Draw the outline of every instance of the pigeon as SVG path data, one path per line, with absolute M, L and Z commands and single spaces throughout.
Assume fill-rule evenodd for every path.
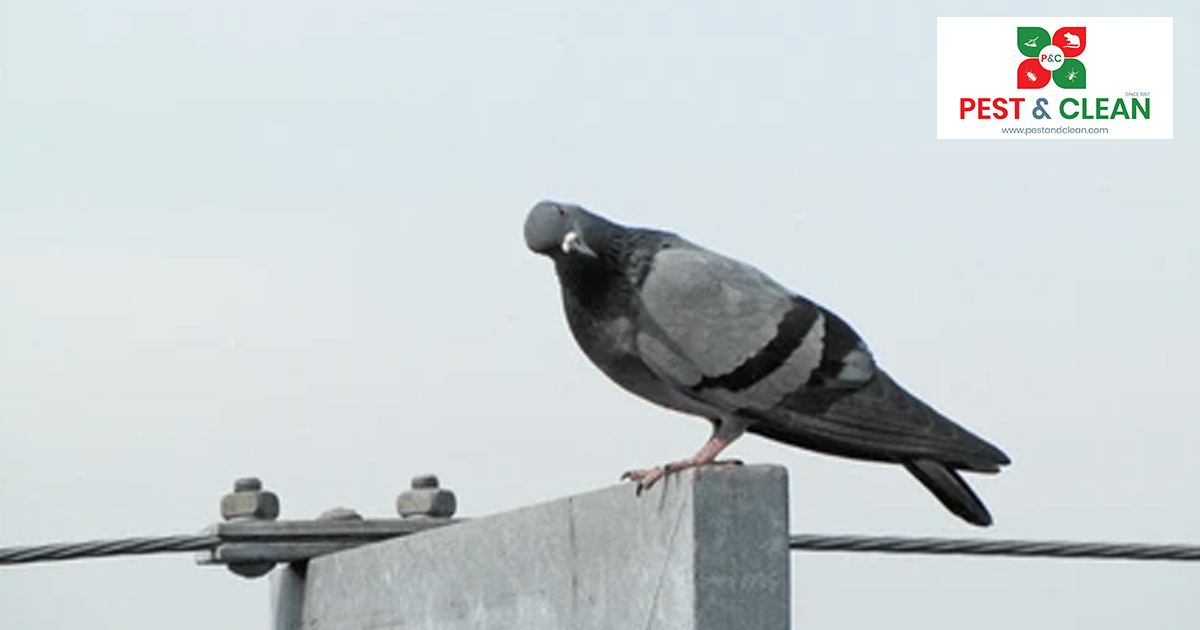
M 637 483 L 638 495 L 665 476 L 691 467 L 741 463 L 716 459 L 726 447 L 746 432 L 832 456 L 902 465 L 948 509 L 967 522 L 984 528 L 992 523 L 990 512 L 958 472 L 996 473 L 1011 461 L 1000 449 L 963 428 L 911 394 L 878 366 L 870 350 L 853 328 L 832 311 L 788 289 L 753 266 L 711 251 L 672 232 L 623 226 L 573 204 L 542 200 L 530 210 L 523 229 L 527 248 L 554 261 L 568 325 L 582 352 L 610 379 L 633 394 L 666 408 L 707 419 L 713 427 L 710 439 L 690 458 L 624 474 Z

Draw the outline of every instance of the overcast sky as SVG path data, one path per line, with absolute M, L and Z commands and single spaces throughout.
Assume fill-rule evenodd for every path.
M 413 474 L 435 471 L 458 495 L 461 515 L 478 516 L 606 486 L 623 470 L 689 455 L 707 438 L 708 424 L 645 404 L 607 381 L 577 350 L 565 324 L 550 263 L 527 252 L 520 233 L 526 210 L 542 197 L 575 201 L 622 222 L 667 228 L 756 265 L 853 322 L 885 367 L 914 392 L 1007 451 L 1015 462 L 999 476 L 969 478 L 997 519 L 988 536 L 1200 543 L 1200 419 L 1195 410 L 1200 270 L 1196 122 L 1195 2 L 773 3 L 656 2 L 512 3 L 118 0 L 90 2 L 0 0 L 0 546 L 120 536 L 192 533 L 219 519 L 217 504 L 235 477 L 257 474 L 282 497 L 284 517 L 307 518 L 338 505 L 385 517 Z M 935 18 L 940 15 L 1130 14 L 1174 16 L 1175 141 L 935 141 Z M 796 555 L 793 575 L 796 628 L 1195 628 L 1200 621 L 1200 567 L 1188 565 Z M 249 582 L 179 555 L 0 568 L 0 626 L 7 628 L 266 628 L 268 582 Z M 729 455 L 789 467 L 793 531 L 975 536 L 901 469 L 823 457 L 748 436 Z

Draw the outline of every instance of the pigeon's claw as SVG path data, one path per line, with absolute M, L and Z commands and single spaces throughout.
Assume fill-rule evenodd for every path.
M 659 466 L 647 469 L 641 469 L 628 471 L 623 474 L 621 479 L 636 481 L 636 493 L 639 497 L 643 491 L 647 490 L 657 482 L 668 474 L 670 465 L 663 466 Z
M 628 471 L 622 475 L 621 480 L 632 480 L 637 482 L 637 495 L 648 489 L 665 476 L 691 468 L 708 465 L 742 464 L 741 460 L 716 460 L 718 454 L 743 432 L 743 427 L 724 424 L 717 426 L 713 435 L 699 451 L 690 458 L 647 469 L 635 470 Z
M 691 468 L 710 465 L 717 466 L 733 465 L 740 466 L 744 463 L 738 459 L 716 460 L 704 462 L 688 459 L 669 463 L 664 465 L 651 468 L 626 471 L 621 477 L 622 482 L 628 480 L 637 482 L 636 493 L 639 497 L 643 491 L 647 490 L 660 480 L 669 475 Z

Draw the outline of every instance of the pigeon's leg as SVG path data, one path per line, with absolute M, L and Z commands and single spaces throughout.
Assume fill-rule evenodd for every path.
M 622 480 L 632 480 L 637 482 L 637 492 L 640 496 L 642 491 L 648 489 L 667 475 L 691 468 L 714 464 L 720 465 L 731 464 L 741 465 L 740 460 L 729 460 L 717 461 L 717 456 L 734 441 L 744 433 L 746 427 L 743 423 L 727 420 L 714 420 L 714 431 L 710 438 L 692 457 L 652 468 L 628 471 L 622 475 Z

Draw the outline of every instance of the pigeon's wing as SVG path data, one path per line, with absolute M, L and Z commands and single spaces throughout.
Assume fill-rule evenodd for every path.
M 953 467 L 982 472 L 994 472 L 1010 462 L 1008 457 L 996 447 L 960 426 L 907 391 L 882 370 L 876 369 L 870 380 L 856 388 L 811 387 L 793 393 L 772 409 L 755 415 L 761 421 L 751 427 L 750 431 L 794 445 L 832 454 L 867 459 L 905 463 L 925 459 L 937 461 Z
M 978 470 L 992 470 L 1009 460 L 996 448 L 973 435 L 904 390 L 877 367 L 865 343 L 846 322 L 830 311 L 789 291 L 753 267 L 686 243 L 657 251 L 639 288 L 637 348 L 643 362 L 681 393 L 722 411 L 756 419 L 750 431 L 799 446 L 852 457 L 897 461 L 927 457 Z
M 802 297 L 795 295 L 755 268 L 685 242 L 660 249 L 653 258 L 638 290 L 637 347 L 642 359 L 661 376 L 694 397 L 725 411 L 769 411 L 790 395 L 808 386 L 840 389 L 861 387 L 875 371 L 871 356 L 858 336 L 840 318 Z

